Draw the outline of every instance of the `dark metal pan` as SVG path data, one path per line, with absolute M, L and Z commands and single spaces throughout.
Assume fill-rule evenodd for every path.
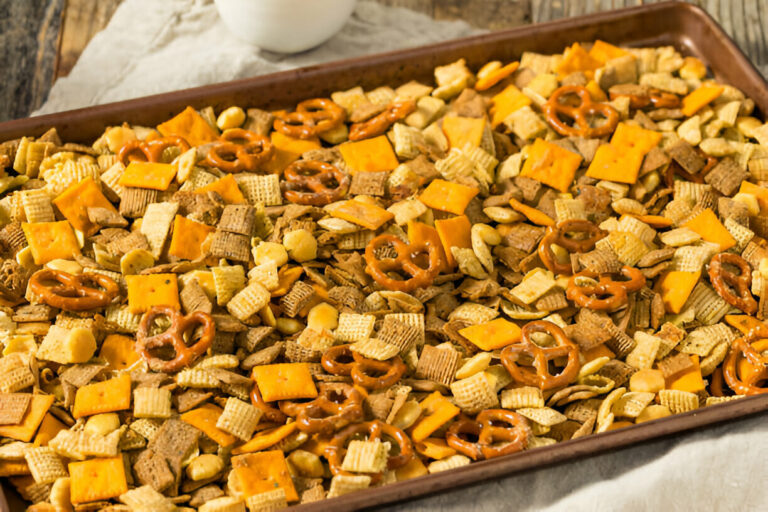
M 270 109 L 289 106 L 309 97 L 326 96 L 332 92 L 360 85 L 367 89 L 382 85 L 398 85 L 410 80 L 432 80 L 433 67 L 464 58 L 474 70 L 489 60 L 515 61 L 525 51 L 555 53 L 574 42 L 601 39 L 617 45 L 638 46 L 672 45 L 685 54 L 699 57 L 712 68 L 716 79 L 733 84 L 754 100 L 759 111 L 768 113 L 768 85 L 748 59 L 712 18 L 699 8 L 682 1 L 642 6 L 507 30 L 416 48 L 341 61 L 263 76 L 16 121 L 0 123 L 0 141 L 27 135 L 38 135 L 54 125 L 64 140 L 90 142 L 100 135 L 106 126 L 125 122 L 154 125 L 173 116 L 188 105 L 198 108 L 211 104 L 217 111 L 232 104 Z M 469 465 L 454 470 L 422 477 L 297 507 L 301 510 L 333 510 L 337 512 L 385 504 L 514 473 L 621 448 L 650 439 L 672 435 L 768 410 L 768 395 L 761 395 L 706 408 L 626 428 Z

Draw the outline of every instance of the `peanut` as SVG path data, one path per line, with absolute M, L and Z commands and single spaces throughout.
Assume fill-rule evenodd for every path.
M 216 123 L 219 129 L 224 130 L 241 127 L 245 120 L 246 115 L 242 108 L 235 106 L 233 106 L 226 109 L 220 113 L 216 121 Z
M 315 259 L 317 255 L 317 242 L 313 235 L 306 229 L 299 229 L 285 233 L 283 239 L 283 244 L 291 258 L 299 263 Z

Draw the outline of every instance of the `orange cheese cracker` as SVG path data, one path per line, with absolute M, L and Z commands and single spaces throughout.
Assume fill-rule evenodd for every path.
M 347 200 L 335 204 L 329 209 L 332 216 L 338 218 L 351 222 L 372 230 L 376 230 L 395 216 L 392 213 L 382 208 L 371 203 L 357 200 Z
M 272 156 L 269 161 L 262 165 L 263 170 L 273 173 L 280 173 L 289 165 L 300 157 L 304 153 L 308 151 L 321 148 L 319 138 L 315 137 L 308 139 L 303 139 L 293 138 L 276 131 L 273 131 L 270 136 L 274 151 Z
M 237 456 L 232 458 L 232 465 L 241 490 L 246 497 L 280 488 L 285 491 L 287 502 L 297 501 L 299 498 L 293 483 L 283 452 L 278 449 L 264 452 L 252 453 Z
M 702 85 L 683 98 L 681 110 L 683 114 L 687 117 L 693 116 L 698 111 L 705 106 L 719 97 L 724 92 L 724 87 L 717 85 Z
M 184 413 L 180 417 L 181 420 L 195 427 L 203 432 L 222 447 L 226 447 L 233 444 L 237 441 L 236 437 L 218 428 L 216 424 L 223 411 L 220 407 L 212 404 L 205 404 L 197 408 Z
M 582 161 L 582 157 L 557 145 L 538 138 L 534 142 L 530 149 L 520 174 L 527 177 L 531 178 L 562 192 L 567 192 Z
M 290 435 L 295 432 L 298 425 L 294 422 L 274 428 L 262 431 L 256 433 L 253 438 L 244 444 L 233 449 L 231 454 L 236 455 L 246 453 L 257 452 L 273 446 Z
M 491 125 L 494 130 L 512 113 L 523 107 L 528 106 L 532 103 L 531 99 L 520 91 L 515 85 L 509 85 L 499 93 L 492 97 L 491 102 L 491 106 L 489 111 L 491 115 Z
M 573 45 L 565 50 L 563 59 L 555 66 L 554 70 L 560 79 L 574 72 L 582 72 L 590 79 L 593 75 L 595 70 L 601 67 L 603 63 L 599 60 L 591 55 L 578 43 L 574 43 Z
M 315 398 L 318 394 L 308 363 L 280 363 L 253 367 L 252 375 L 265 402 L 271 402 L 277 400 L 287 400 L 303 398 Z
M 346 142 L 338 146 L 347 167 L 352 175 L 358 172 L 373 172 L 390 171 L 399 165 L 397 158 L 391 145 L 385 134 L 380 136 L 353 142 Z
M 605 180 L 632 184 L 636 182 L 642 163 L 644 156 L 641 152 L 608 144 L 599 146 L 591 163 L 586 174 L 589 177 L 600 180 Z
M 700 272 L 670 271 L 661 278 L 658 284 L 664 306 L 668 313 L 677 314 L 681 311 L 690 294 L 698 281 L 700 276 Z
M 73 417 L 78 418 L 103 413 L 129 409 L 131 400 L 131 379 L 127 372 L 111 379 L 86 385 L 77 389 L 73 410 Z
M 121 176 L 118 184 L 124 187 L 130 187 L 150 189 L 163 191 L 167 190 L 176 174 L 176 166 L 171 164 L 152 162 L 144 162 L 134 161 L 129 164 Z
M 125 276 L 128 292 L 128 303 L 130 312 L 134 314 L 143 313 L 155 305 L 165 305 L 170 306 L 176 309 L 180 309 L 177 275 L 172 273 L 166 274 L 132 275 Z
M 108 365 L 108 369 L 114 371 L 125 370 L 134 367 L 141 359 L 140 355 L 136 352 L 134 338 L 119 334 L 110 334 L 104 339 L 99 353 L 99 357 L 104 359 Z
M 20 441 L 29 442 L 34 436 L 54 401 L 55 396 L 51 395 L 36 394 L 32 396 L 30 404 L 22 419 L 21 423 L 17 425 L 0 425 L 0 436 L 6 437 Z
M 498 68 L 488 72 L 483 76 L 479 78 L 475 85 L 475 89 L 479 91 L 487 90 L 506 78 L 510 76 L 518 69 L 520 64 L 519 61 L 514 61 L 502 67 L 498 62 Z M 477 74 L 480 75 L 482 71 Z M 483 69 L 486 69 L 485 65 Z
M 696 393 L 705 389 L 706 385 L 702 377 L 699 359 L 699 355 L 690 355 L 691 362 L 693 363 L 692 367 L 681 374 L 670 376 L 666 381 L 666 388 L 675 390 L 686 391 Z
M 48 442 L 52 439 L 62 430 L 68 430 L 67 426 L 50 413 L 46 413 L 40 425 L 34 438 L 33 443 L 36 446 L 47 446 Z
M 449 147 L 454 148 L 464 149 L 466 145 L 474 148 L 480 145 L 485 127 L 486 122 L 485 118 L 475 118 L 455 116 L 447 116 L 443 119 L 442 128 L 449 142 Z
M 623 49 L 608 43 L 601 40 L 596 40 L 593 44 L 588 53 L 590 57 L 603 64 L 612 59 L 621 57 L 630 54 L 625 50 Z
M 522 214 L 533 223 L 542 226 L 554 226 L 556 221 L 543 212 L 533 207 L 527 205 L 513 198 L 512 197 L 509 201 L 510 206 L 515 210 Z
M 443 219 L 435 220 L 435 228 L 444 250 L 447 263 L 451 268 L 455 266 L 456 262 L 451 251 L 451 247 L 467 248 L 471 248 L 471 224 L 467 216 L 461 215 L 448 219 Z
M 88 236 L 93 235 L 101 228 L 89 220 L 87 208 L 104 208 L 118 215 L 117 210 L 102 192 L 100 187 L 90 176 L 88 178 L 70 186 L 56 198 L 52 202 L 73 227 Z
M 168 136 L 173 135 L 180 136 L 193 146 L 197 146 L 217 141 L 219 134 L 199 113 L 189 106 L 176 116 L 157 126 L 158 131 L 164 136 Z
M 698 214 L 684 223 L 682 227 L 688 228 L 697 233 L 706 241 L 719 244 L 721 251 L 725 251 L 736 245 L 736 241 L 725 227 L 719 220 L 717 216 L 710 208 L 706 208 Z
M 662 134 L 658 132 L 642 128 L 642 127 L 625 123 L 619 123 L 616 128 L 610 142 L 611 145 L 620 148 L 630 149 L 639 151 L 643 156 L 659 144 L 662 138 Z
M 435 391 L 424 399 L 420 404 L 423 414 L 410 430 L 413 441 L 418 442 L 423 441 L 447 422 L 459 414 L 460 409 L 438 391 Z
M 70 478 L 70 499 L 73 504 L 78 504 L 118 497 L 128 490 L 122 455 L 109 458 L 92 459 L 79 462 L 71 462 L 68 466 Z
M 201 257 L 202 253 L 202 245 L 208 235 L 217 231 L 214 227 L 177 215 L 174 220 L 172 236 L 168 251 L 168 254 L 182 259 L 195 260 Z
M 484 351 L 489 351 L 503 347 L 520 340 L 521 338 L 521 329 L 515 324 L 503 318 L 497 318 L 486 323 L 469 326 L 459 330 L 460 334 Z
M 226 176 L 214 182 L 200 188 L 195 191 L 197 193 L 204 193 L 211 191 L 218 193 L 227 204 L 243 204 L 247 202 L 233 175 L 228 173 Z
M 55 259 L 73 259 L 76 255 L 80 255 L 80 247 L 72 227 L 68 221 L 54 222 L 22 223 L 22 227 L 36 265 L 43 265 Z
M 457 215 L 462 215 L 470 202 L 479 192 L 478 188 L 450 182 L 440 179 L 434 179 L 420 195 L 419 200 L 427 206 L 442 211 L 453 213 Z
M 745 315 L 725 315 L 724 319 L 726 323 L 739 331 L 743 334 L 748 334 L 753 329 L 757 327 L 763 327 L 765 324 L 759 320 L 751 316 Z

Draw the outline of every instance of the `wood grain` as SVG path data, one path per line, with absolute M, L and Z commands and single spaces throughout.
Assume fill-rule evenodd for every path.
M 122 0 L 0 0 L 0 48 L 8 50 L 0 52 L 0 69 L 4 70 L 3 85 L 0 89 L 0 121 L 25 116 L 44 102 L 53 80 L 69 73 L 85 47 L 94 35 L 105 27 Z M 659 1 L 655 0 L 375 0 L 382 4 L 415 10 L 437 19 L 455 20 L 462 19 L 475 26 L 492 30 L 506 28 L 531 22 L 535 23 Z M 768 75 L 768 3 L 764 0 L 688 0 L 707 10 L 723 27 L 752 60 L 764 75 Z
M 43 1 L 21 0 L 0 0 L 0 68 L 3 72 L 2 86 L 0 86 L 0 121 L 23 117 L 43 103 L 53 80 L 58 37 L 65 0 L 47 0 Z
M 65 14 L 61 29 L 61 36 L 56 68 L 56 77 L 67 76 L 88 43 L 94 35 L 105 27 L 122 0 L 68 0 Z

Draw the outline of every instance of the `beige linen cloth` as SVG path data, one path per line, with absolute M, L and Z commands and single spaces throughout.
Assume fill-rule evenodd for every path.
M 361 1 L 343 30 L 329 41 L 314 50 L 289 56 L 266 52 L 240 42 L 229 35 L 210 0 L 124 0 L 105 30 L 94 37 L 68 77 L 60 79 L 53 87 L 48 101 L 37 113 L 48 113 L 251 76 L 342 58 L 420 45 L 469 35 L 478 32 L 464 22 L 438 22 L 414 12 Z M 447 510 L 452 511 L 645 511 L 749 511 L 768 510 L 768 413 L 752 418 L 577 461 L 491 481 L 383 509 L 413 511 Z

